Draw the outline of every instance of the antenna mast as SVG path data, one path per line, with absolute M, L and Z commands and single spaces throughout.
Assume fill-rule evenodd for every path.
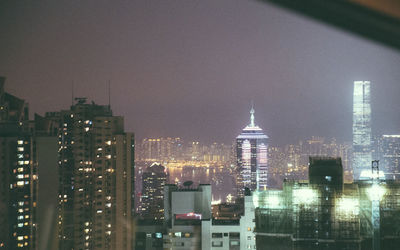
M 111 92 L 110 83 L 110 79 L 108 82 L 108 105 L 110 109 L 111 101 Z
M 74 82 L 72 79 L 71 88 L 71 105 L 75 104 L 74 103 Z

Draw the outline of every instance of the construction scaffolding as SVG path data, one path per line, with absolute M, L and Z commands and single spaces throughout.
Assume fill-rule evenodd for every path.
M 256 208 L 256 223 L 257 245 L 268 246 L 273 249 L 372 249 L 374 228 L 372 218 L 373 201 L 370 195 L 377 192 L 370 181 L 362 181 L 351 184 L 344 184 L 342 189 L 335 189 L 328 185 L 312 184 L 305 182 L 292 182 L 284 182 L 283 190 L 270 190 L 254 193 L 254 201 Z M 381 199 L 378 207 L 380 215 L 380 236 L 379 244 L 382 249 L 396 249 L 400 244 L 400 182 L 389 182 L 380 184 L 385 191 Z M 283 243 L 282 239 L 289 240 Z

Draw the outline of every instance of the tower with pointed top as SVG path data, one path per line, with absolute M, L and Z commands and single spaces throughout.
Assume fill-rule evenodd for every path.
M 250 124 L 245 127 L 240 135 L 236 139 L 237 173 L 237 190 L 239 198 L 244 196 L 244 191 L 247 187 L 251 191 L 258 189 L 263 190 L 267 188 L 267 183 L 268 161 L 267 157 L 268 141 L 268 136 L 264 134 L 261 128 L 255 124 L 255 111 L 253 106 L 250 111 Z

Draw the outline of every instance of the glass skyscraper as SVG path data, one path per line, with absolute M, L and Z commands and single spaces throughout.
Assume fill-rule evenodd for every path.
M 250 124 L 245 127 L 240 135 L 236 139 L 237 168 L 238 172 L 237 180 L 238 196 L 243 198 L 245 188 L 249 188 L 252 192 L 257 189 L 264 190 L 267 186 L 267 173 L 268 167 L 267 162 L 267 158 L 268 136 L 264 134 L 261 128 L 255 124 L 254 109 L 252 108 L 250 112 Z
M 353 176 L 354 180 L 358 180 L 364 177 L 368 177 L 371 170 L 372 153 L 371 152 L 371 117 L 370 94 L 370 81 L 354 81 L 353 104 Z

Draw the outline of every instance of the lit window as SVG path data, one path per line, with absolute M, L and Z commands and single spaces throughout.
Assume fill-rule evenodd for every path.
M 23 145 L 23 140 L 18 140 L 17 144 L 18 142 L 18 145 Z

